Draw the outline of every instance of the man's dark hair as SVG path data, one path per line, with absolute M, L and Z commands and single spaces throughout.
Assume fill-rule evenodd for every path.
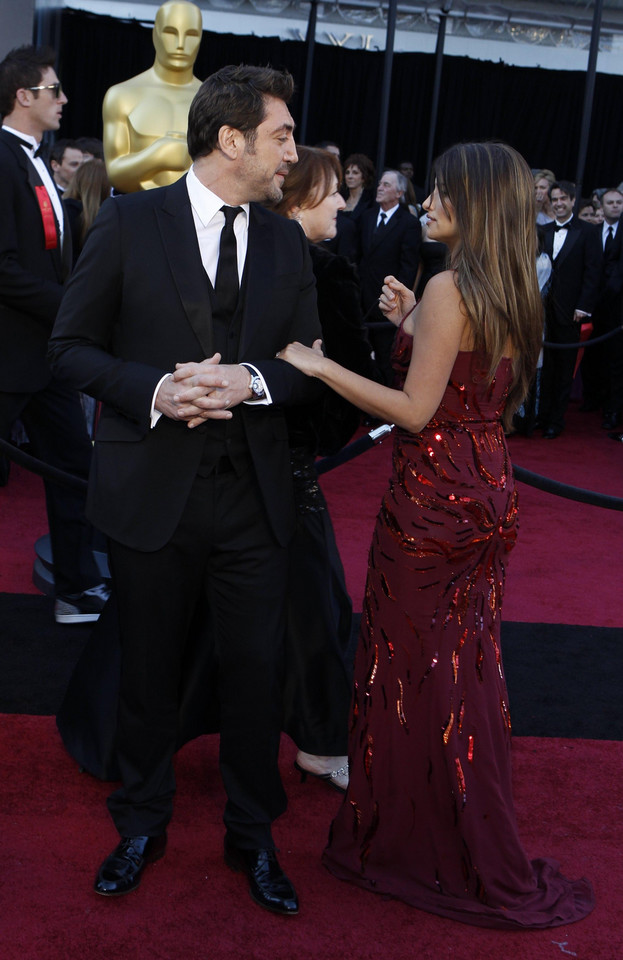
M 103 145 L 102 140 L 94 137 L 79 137 L 75 142 L 75 146 L 83 152 L 90 154 L 96 159 L 104 159 Z
M 224 125 L 228 125 L 242 132 L 250 145 L 255 141 L 257 128 L 265 117 L 265 97 L 274 97 L 288 103 L 294 91 L 294 82 L 290 72 L 274 70 L 270 67 L 249 66 L 242 64 L 227 66 L 213 74 L 204 81 L 191 103 L 188 122 L 188 152 L 193 160 L 211 153 L 217 146 L 219 129 Z
M 67 149 L 80 149 L 76 140 L 62 138 L 57 140 L 51 149 L 50 154 L 50 161 L 54 160 L 57 164 L 62 165 L 64 154 Z
M 12 113 L 15 103 L 17 89 L 39 86 L 44 70 L 55 67 L 56 53 L 49 47 L 37 47 L 26 45 L 10 51 L 0 63 L 0 116 L 3 118 Z M 38 96 L 37 90 L 34 96 Z
M 571 200 L 575 200 L 576 194 L 576 186 L 572 181 L 560 180 L 551 184 L 548 191 L 550 199 L 554 189 L 557 189 L 568 195 Z

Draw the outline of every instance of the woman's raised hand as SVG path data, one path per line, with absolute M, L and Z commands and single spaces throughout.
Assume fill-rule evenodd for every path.
M 379 302 L 379 307 L 387 319 L 398 327 L 403 318 L 411 309 L 415 303 L 415 298 L 414 293 L 392 276 L 387 276 L 385 280 Z

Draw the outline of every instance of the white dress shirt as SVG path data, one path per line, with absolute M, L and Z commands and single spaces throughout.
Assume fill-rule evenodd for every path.
M 553 241 L 553 254 L 552 259 L 556 259 L 567 237 L 568 232 L 567 228 L 572 219 L 573 215 L 562 223 L 556 220 L 555 223 L 558 227 L 565 227 L 556 231 L 555 230 Z
M 384 217 L 385 226 L 388 223 L 392 216 L 399 208 L 400 204 L 396 204 L 395 206 L 385 211 L 380 209 L 377 217 L 377 221 L 376 226 L 378 227 L 381 221 L 381 213 Z
M 185 177 L 202 263 L 213 287 L 215 286 L 221 233 L 226 219 L 221 209 L 225 202 L 200 182 L 192 166 Z M 249 203 L 239 204 L 243 212 L 234 220 L 234 233 L 236 238 L 238 274 L 240 283 L 243 275 L 248 243 Z M 264 390 L 264 397 L 243 402 L 253 405 L 268 405 L 273 402 L 268 388 L 260 372 L 252 364 L 245 362 L 242 366 L 260 377 Z M 173 374 L 167 373 L 159 381 L 154 391 L 150 414 L 152 429 L 156 424 L 162 415 L 155 408 L 156 397 L 161 384 Z
M 612 236 L 613 240 L 616 235 L 619 224 L 618 220 L 613 223 L 609 225 L 605 220 L 602 226 L 602 248 L 605 249 L 605 245 L 609 230 L 612 229 Z

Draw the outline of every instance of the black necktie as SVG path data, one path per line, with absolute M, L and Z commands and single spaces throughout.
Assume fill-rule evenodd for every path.
M 237 304 L 239 292 L 239 282 L 237 260 L 237 247 L 234 229 L 234 222 L 238 214 L 243 211 L 241 207 L 223 206 L 221 209 L 225 217 L 225 223 L 221 231 L 217 269 L 215 283 L 215 290 L 218 302 L 220 308 L 227 317 L 231 317 L 235 311 Z
M 386 214 L 383 212 L 380 213 L 380 218 L 376 228 L 377 231 L 382 231 L 386 224 Z
M 608 254 L 612 246 L 614 237 L 613 234 L 613 227 L 610 225 L 608 228 L 604 246 L 604 253 Z

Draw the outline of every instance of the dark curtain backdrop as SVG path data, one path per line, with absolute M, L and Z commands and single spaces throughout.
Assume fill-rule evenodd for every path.
M 533 167 L 550 167 L 559 178 L 575 179 L 585 73 L 516 67 L 456 57 L 444 58 L 435 153 L 457 141 L 499 138 L 515 146 Z M 107 88 L 152 66 L 154 55 L 150 29 L 133 22 L 64 9 L 60 17 L 59 72 L 69 98 L 60 136 L 102 136 L 101 105 Z M 344 156 L 358 150 L 375 159 L 384 54 L 316 44 L 307 139 L 310 144 L 326 138 L 339 142 Z M 416 53 L 395 54 L 387 142 L 387 165 L 409 158 L 415 163 L 416 182 L 426 185 L 425 161 L 434 65 L 433 55 Z M 298 95 L 291 107 L 295 119 L 299 119 L 306 50 L 304 42 L 204 32 L 194 74 L 202 79 L 225 64 L 243 62 L 289 68 L 297 81 Z M 623 99 L 623 77 L 598 74 L 583 193 L 594 187 L 618 184 L 623 178 L 623 126 L 620 122 L 620 105 Z

